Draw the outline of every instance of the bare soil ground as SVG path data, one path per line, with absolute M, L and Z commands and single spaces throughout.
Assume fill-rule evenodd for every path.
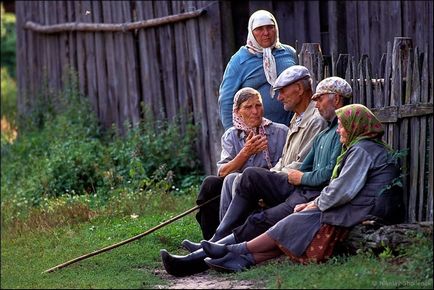
M 154 287 L 157 289 L 263 289 L 265 285 L 260 285 L 256 282 L 248 281 L 241 281 L 232 279 L 230 274 L 222 274 L 214 272 L 209 270 L 202 273 L 186 277 L 179 278 L 168 274 L 166 271 L 158 269 L 154 271 L 154 274 L 169 282 L 169 285 L 158 285 Z

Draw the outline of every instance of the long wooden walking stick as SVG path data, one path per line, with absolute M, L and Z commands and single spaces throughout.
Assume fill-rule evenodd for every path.
M 218 198 L 221 195 L 217 195 L 209 200 L 186 211 L 158 225 L 140 234 L 123 241 L 117 243 L 103 248 L 87 254 L 81 256 L 58 265 L 47 270 L 41 274 L 52 272 L 56 270 L 60 269 L 77 262 L 96 255 L 110 250 L 123 245 L 139 239 L 177 220 L 183 217 Z

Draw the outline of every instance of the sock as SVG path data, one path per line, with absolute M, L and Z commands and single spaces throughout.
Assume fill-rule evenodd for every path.
M 227 249 L 235 254 L 241 255 L 244 254 L 248 254 L 249 252 L 247 248 L 247 242 L 242 242 L 237 244 L 227 245 Z
M 253 265 L 255 265 L 256 264 L 253 254 L 249 253 L 247 253 L 243 255 L 244 259 L 251 263 Z

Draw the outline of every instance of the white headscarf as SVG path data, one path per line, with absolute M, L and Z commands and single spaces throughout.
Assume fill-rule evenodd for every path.
M 246 45 L 248 48 L 256 53 L 263 53 L 263 66 L 266 78 L 268 82 L 272 87 L 277 77 L 277 72 L 275 59 L 272 53 L 272 48 L 281 46 L 280 45 L 278 27 L 276 20 L 273 15 L 269 12 L 265 10 L 258 10 L 252 14 L 249 20 L 248 27 L 248 33 Z M 265 25 L 274 25 L 276 30 L 276 38 L 274 43 L 270 47 L 266 48 L 261 47 L 258 43 L 253 35 L 253 30 L 258 27 Z

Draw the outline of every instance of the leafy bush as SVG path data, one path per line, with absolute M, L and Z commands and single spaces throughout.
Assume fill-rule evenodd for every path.
M 1 67 L 1 116 L 6 118 L 13 123 L 15 119 L 16 111 L 16 96 L 17 92 L 15 80 L 11 78 L 6 68 Z
M 16 19 L 14 14 L 10 13 L 6 13 L 4 10 L 3 4 L 1 4 L 1 37 L 0 41 L 1 49 L 1 67 L 7 69 L 12 78 L 15 78 L 15 66 L 16 60 L 15 56 L 16 46 L 16 40 L 15 23 Z
M 157 122 L 150 120 L 145 120 L 137 126 L 130 129 L 125 137 L 101 133 L 96 119 L 86 98 L 77 94 L 78 90 L 74 87 L 66 89 L 59 97 L 62 104 L 53 105 L 40 103 L 41 107 L 35 106 L 32 116 L 28 117 L 26 122 L 20 122 L 20 135 L 14 143 L 2 145 L 1 162 L 2 167 L 1 178 L 2 209 L 6 209 L 11 215 L 18 216 L 27 212 L 28 207 L 43 206 L 47 199 L 60 196 L 93 195 L 94 204 L 104 204 L 114 196 L 126 194 L 132 196 L 147 192 L 154 194 L 173 192 L 179 194 L 186 193 L 199 182 L 201 178 L 198 161 L 191 145 L 197 131 L 190 125 L 183 135 L 176 122 Z
M 125 186 L 125 182 L 137 189 L 141 188 L 145 189 L 153 185 L 155 180 L 163 180 L 169 185 L 173 185 L 172 189 L 178 189 L 175 185 L 185 188 L 191 186 L 199 180 L 197 178 L 200 173 L 198 159 L 192 149 L 191 140 L 194 140 L 196 132 L 193 126 L 189 126 L 187 131 L 183 136 L 177 121 L 170 123 L 166 121 L 160 121 L 154 122 L 149 119 L 135 127 L 130 129 L 125 139 L 121 139 L 115 140 L 109 148 L 110 156 L 114 163 L 114 171 L 111 173 L 118 177 L 116 180 Z

